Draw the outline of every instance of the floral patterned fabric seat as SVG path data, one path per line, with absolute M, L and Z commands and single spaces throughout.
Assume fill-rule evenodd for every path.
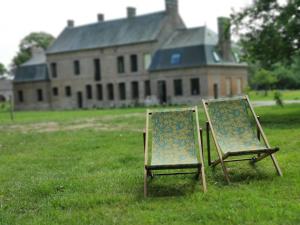
M 224 101 L 210 101 L 207 107 L 211 122 L 211 124 L 216 136 L 216 139 L 220 148 L 224 153 L 245 151 L 260 150 L 267 149 L 266 143 L 258 141 L 256 130 L 256 123 L 253 115 L 250 110 L 250 107 L 246 100 L 239 98 L 241 99 L 236 99 Z
M 186 110 L 180 111 L 157 112 L 153 112 L 151 117 L 152 133 L 152 141 L 151 166 L 167 165 L 194 165 L 192 164 L 198 165 L 199 163 L 197 156 L 197 148 L 195 142 L 195 126 L 194 128 L 195 121 L 193 117 L 193 110 Z

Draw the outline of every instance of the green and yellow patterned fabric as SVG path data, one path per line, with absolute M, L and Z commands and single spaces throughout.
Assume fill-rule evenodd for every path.
M 151 117 L 152 133 L 152 150 L 151 165 L 169 165 L 198 164 L 195 141 L 194 132 L 194 127 L 193 110 L 185 110 L 183 111 L 154 112 L 153 112 Z
M 266 149 L 268 147 L 263 143 L 259 142 L 256 132 L 256 124 L 253 113 L 250 111 L 250 107 L 246 99 L 240 98 L 241 99 L 228 100 L 224 100 L 208 101 L 208 112 L 211 120 L 211 124 L 216 136 L 217 141 L 219 146 L 224 153 L 231 152 L 245 151 L 262 149 Z

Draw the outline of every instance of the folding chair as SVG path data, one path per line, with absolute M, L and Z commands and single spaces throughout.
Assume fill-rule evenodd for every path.
M 158 111 L 153 111 L 147 110 L 146 119 L 146 128 L 144 132 L 144 196 L 147 197 L 147 179 L 150 175 L 152 177 L 158 175 L 174 175 L 181 174 L 196 173 L 198 178 L 202 180 L 203 190 L 206 193 L 206 183 L 204 170 L 203 157 L 202 143 L 201 139 L 202 131 L 199 127 L 197 106 L 192 108 L 177 109 Z M 153 171 L 162 170 L 192 169 L 193 168 L 197 169 L 197 172 L 179 172 L 167 171 L 170 173 L 153 174 Z M 149 148 L 149 142 L 153 142 L 150 150 Z M 147 157 L 150 155 L 151 153 L 151 157 Z
M 226 181 L 229 183 L 229 178 L 225 163 L 234 162 L 249 160 L 248 161 L 255 163 L 269 156 L 270 156 L 277 172 L 280 177 L 282 173 L 274 154 L 280 149 L 278 147 L 272 148 L 269 143 L 259 121 L 259 117 L 257 117 L 252 106 L 251 105 L 248 96 L 242 96 L 244 97 L 239 97 L 227 99 L 211 100 L 202 100 L 208 122 L 206 124 L 207 138 L 208 164 L 211 166 L 215 166 L 220 163 L 222 167 Z M 217 153 L 219 159 L 211 161 L 210 148 L 210 130 L 216 147 Z M 254 157 L 248 158 L 239 158 L 244 155 L 251 155 Z M 234 156 L 235 159 L 226 159 Z

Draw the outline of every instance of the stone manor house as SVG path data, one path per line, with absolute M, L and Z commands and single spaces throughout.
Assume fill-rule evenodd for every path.
M 166 9 L 164 11 L 143 15 L 136 15 L 136 8 L 127 7 L 127 18 L 105 21 L 103 14 L 98 14 L 98 22 L 82 26 L 75 26 L 73 21 L 69 19 L 65 28 L 45 53 L 40 49 L 33 49 L 32 58 L 17 69 L 13 85 L 15 100 L 15 108 L 21 110 L 90 108 L 97 107 L 116 107 L 139 104 L 199 104 L 202 98 L 215 98 L 226 96 L 240 95 L 247 84 L 247 65 L 239 62 L 238 55 L 233 51 L 230 34 L 230 23 L 228 18 L 218 18 L 218 35 L 206 27 L 187 28 L 178 12 L 178 0 L 165 0 Z

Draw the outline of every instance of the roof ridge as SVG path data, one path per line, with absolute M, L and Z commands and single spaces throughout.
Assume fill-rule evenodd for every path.
M 158 11 L 156 12 L 148 13 L 129 18 L 128 17 L 120 18 L 113 19 L 100 22 L 95 22 L 81 25 L 72 27 L 71 28 L 67 27 L 65 28 L 71 30 L 79 29 L 84 27 L 93 26 L 101 24 L 106 24 L 115 22 L 119 22 L 125 20 L 130 20 L 139 19 L 143 17 L 152 16 L 159 14 L 162 14 L 167 12 L 165 11 Z

